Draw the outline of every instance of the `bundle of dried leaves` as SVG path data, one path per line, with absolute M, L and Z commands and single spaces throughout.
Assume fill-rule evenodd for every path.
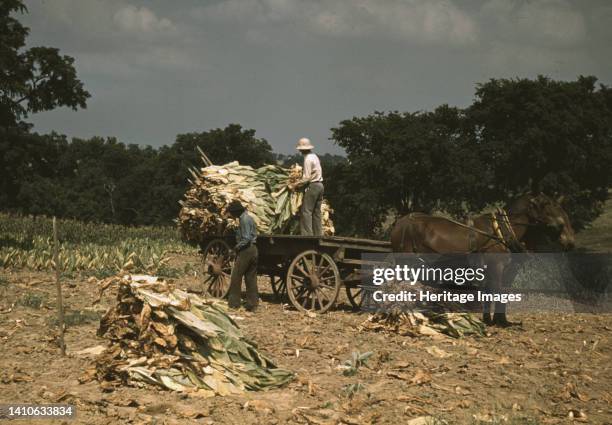
M 111 381 L 132 385 L 152 384 L 172 390 L 193 393 L 200 396 L 224 395 L 281 386 L 293 379 L 293 373 L 276 367 L 271 360 L 257 351 L 255 344 L 245 338 L 236 324 L 226 313 L 226 307 L 222 301 L 206 300 L 173 287 L 169 283 L 150 276 L 126 276 L 122 278 L 110 278 L 101 283 L 101 293 L 112 284 L 118 284 L 117 304 L 110 308 L 101 320 L 98 334 L 110 340 L 108 347 L 96 359 L 95 370 L 90 375 L 103 382 Z
M 473 315 L 468 313 L 441 313 L 430 310 L 423 310 L 421 311 L 410 311 L 382 312 L 371 315 L 363 322 L 360 325 L 360 330 L 364 330 L 390 332 L 413 337 L 424 335 L 433 336 L 443 334 L 453 337 L 459 338 L 465 335 L 474 335 L 485 336 L 485 324 Z
M 192 175 L 191 184 L 180 203 L 182 207 L 179 214 L 178 223 L 182 234 L 185 239 L 197 242 L 208 236 L 218 235 L 237 226 L 235 220 L 228 218 L 225 213 L 225 209 L 231 201 L 238 200 L 247 207 L 261 233 L 279 233 L 290 234 L 298 232 L 297 218 L 302 202 L 303 192 L 288 190 L 290 185 L 300 180 L 302 175 L 301 167 L 297 164 L 289 168 L 272 165 L 268 165 L 255 169 L 249 166 L 240 165 L 237 161 L 220 166 L 212 165 L 199 169 L 190 170 Z M 330 215 L 333 211 L 325 200 L 322 206 L 323 230 L 325 235 L 333 235 L 335 231 Z

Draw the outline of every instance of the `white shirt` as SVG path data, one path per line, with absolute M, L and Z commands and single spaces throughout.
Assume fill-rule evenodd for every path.
M 309 182 L 323 182 L 322 170 L 321 166 L 320 161 L 317 155 L 313 153 L 308 153 L 304 158 L 303 172 L 303 176 L 302 181 Z

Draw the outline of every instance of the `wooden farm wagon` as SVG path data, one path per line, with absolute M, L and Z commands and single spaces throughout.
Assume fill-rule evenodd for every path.
M 362 254 L 388 253 L 392 251 L 389 242 L 365 239 L 330 236 L 316 236 L 278 235 L 263 234 L 258 236 L 256 244 L 259 252 L 258 274 L 269 275 L 275 296 L 281 297 L 286 291 L 290 301 L 297 309 L 306 312 L 325 312 L 335 304 L 342 286 L 344 286 L 349 301 L 356 308 L 360 306 L 362 301 L 362 289 L 360 285 L 360 268 L 367 263 L 362 258 Z M 233 260 L 230 248 L 235 244 L 233 235 L 207 238 L 201 242 L 204 263 L 207 274 L 204 281 L 206 292 L 215 297 L 222 298 L 226 296 L 229 290 L 230 276 Z

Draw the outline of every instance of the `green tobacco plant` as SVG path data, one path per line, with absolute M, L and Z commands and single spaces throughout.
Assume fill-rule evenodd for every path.
M 196 254 L 197 249 L 182 242 L 175 228 L 151 227 L 134 228 L 125 226 L 85 223 L 72 220 L 58 220 L 60 246 L 58 258 L 59 267 L 63 275 L 73 276 L 78 272 L 105 278 L 123 269 L 141 273 L 165 273 L 169 276 L 177 276 L 180 271 L 168 268 L 169 253 Z M 54 269 L 51 219 L 45 218 L 24 217 L 0 214 L 0 228 L 3 238 L 0 242 L 0 267 L 36 270 L 50 270 Z
M 17 303 L 22 306 L 31 308 L 36 309 L 40 309 L 44 304 L 46 300 L 45 296 L 38 294 L 30 293 L 26 293 L 19 299 Z
M 343 393 L 349 398 L 353 398 L 356 393 L 363 391 L 367 387 L 361 383 L 352 383 L 354 384 L 350 384 L 343 386 Z
M 359 353 L 361 352 L 352 352 L 351 358 L 345 361 L 341 367 L 344 376 L 352 376 L 356 374 L 361 366 L 367 365 L 367 361 L 373 354 L 373 352 Z

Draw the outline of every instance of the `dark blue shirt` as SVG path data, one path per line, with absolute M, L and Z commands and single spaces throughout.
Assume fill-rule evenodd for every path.
M 239 216 L 239 225 L 236 231 L 236 243 L 235 250 L 239 251 L 240 250 L 246 247 L 250 244 L 256 242 L 257 234 L 257 230 L 256 225 L 254 219 L 250 216 L 246 210 Z

